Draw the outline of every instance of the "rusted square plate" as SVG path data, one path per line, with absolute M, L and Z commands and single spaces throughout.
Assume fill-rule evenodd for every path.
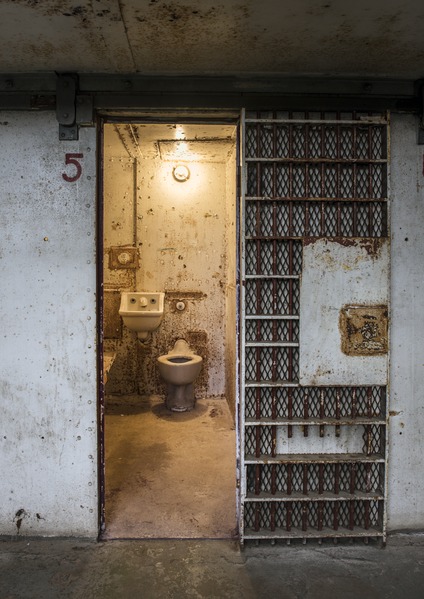
M 356 305 L 348 305 L 341 308 L 339 323 L 341 335 L 341 349 L 344 354 L 352 356 L 363 356 L 382 355 L 388 353 L 388 309 L 387 305 L 376 305 L 372 306 Z

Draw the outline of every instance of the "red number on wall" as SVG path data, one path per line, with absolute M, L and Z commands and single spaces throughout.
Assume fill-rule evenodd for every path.
M 67 182 L 74 182 L 78 180 L 81 176 L 82 172 L 82 166 L 79 160 L 83 158 L 83 153 L 65 153 L 65 165 L 73 165 L 76 169 L 75 175 L 70 176 L 64 172 L 62 175 L 63 179 Z

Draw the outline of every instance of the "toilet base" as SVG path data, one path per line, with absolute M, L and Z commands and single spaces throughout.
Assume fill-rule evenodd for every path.
M 165 404 L 168 409 L 172 411 L 179 412 L 189 411 L 194 408 L 195 400 L 193 383 L 185 385 L 174 385 L 168 382 L 167 387 L 167 391 Z

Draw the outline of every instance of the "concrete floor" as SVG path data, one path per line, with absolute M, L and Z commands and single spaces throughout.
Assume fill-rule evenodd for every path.
M 135 396 L 106 397 L 105 440 L 106 474 L 106 530 L 105 539 L 149 538 L 234 538 L 236 531 L 236 439 L 233 421 L 225 399 L 203 399 L 196 402 L 194 411 L 179 413 L 168 411 L 159 396 Z
M 0 541 L 0 599 L 180 599 L 184 598 L 249 599 L 259 598 L 294 599 L 422 599 L 424 595 L 424 537 L 405 537 L 390 538 L 386 548 L 360 543 L 334 546 L 331 542 L 320 546 L 313 544 L 247 546 L 242 552 L 234 541 L 181 540 L 177 541 L 146 540 L 142 541 L 112 541 L 101 543 L 77 540 L 30 540 L 25 538 Z

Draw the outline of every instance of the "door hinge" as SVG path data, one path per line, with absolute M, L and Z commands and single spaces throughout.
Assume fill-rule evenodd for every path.
M 93 125 L 93 101 L 92 96 L 85 94 L 78 94 L 78 76 L 75 74 L 58 74 L 56 84 L 56 117 L 59 124 L 59 140 L 78 140 L 79 130 L 79 125 L 83 124 L 88 125 Z

